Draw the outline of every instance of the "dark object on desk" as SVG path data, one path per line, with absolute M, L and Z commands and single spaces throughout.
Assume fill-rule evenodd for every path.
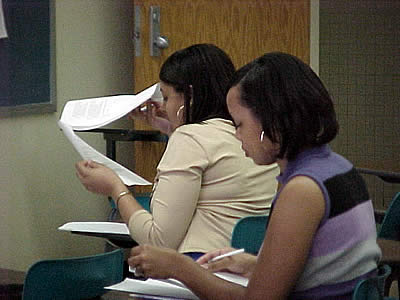
M 87 299 L 101 296 L 107 292 L 104 287 L 120 282 L 123 278 L 123 252 L 120 248 L 113 251 L 90 256 L 70 258 L 46 260 L 40 261 L 31 266 L 27 273 L 24 284 L 23 295 L 23 300 L 42 300 L 65 299 Z
M 0 299 L 5 299 L 12 300 L 21 299 L 22 297 L 23 285 L 25 277 L 25 272 L 6 269 L 0 268 Z

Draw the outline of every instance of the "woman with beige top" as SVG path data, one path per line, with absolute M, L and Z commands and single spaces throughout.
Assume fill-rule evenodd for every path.
M 115 199 L 122 218 L 128 225 L 132 238 L 140 244 L 149 244 L 171 248 L 195 258 L 211 250 L 229 246 L 233 227 L 238 220 L 244 216 L 267 214 L 277 187 L 276 177 L 279 172 L 277 165 L 258 166 L 249 158 L 245 156 L 240 143 L 235 137 L 235 129 L 228 111 L 225 98 L 229 81 L 235 70 L 233 64 L 227 54 L 217 47 L 209 44 L 197 44 L 176 52 L 169 57 L 161 67 L 160 76 L 160 87 L 164 101 L 163 108 L 153 102 L 147 105 L 149 109 L 144 113 L 137 110 L 131 113 L 132 117 L 146 118 L 151 125 L 170 135 L 167 147 L 157 168 L 149 213 L 136 200 L 116 174 L 105 166 L 89 161 L 81 161 L 76 164 L 77 175 L 82 183 L 89 191 L 109 196 Z

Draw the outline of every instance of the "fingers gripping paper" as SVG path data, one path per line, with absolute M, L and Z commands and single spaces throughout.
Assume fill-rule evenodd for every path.
M 92 160 L 102 164 L 113 170 L 127 186 L 136 185 L 148 185 L 152 184 L 143 178 L 97 151 L 81 139 L 74 131 L 90 130 L 104 126 L 124 116 L 151 98 L 159 98 L 159 93 L 158 83 L 135 95 L 122 95 L 74 100 L 68 101 L 65 106 L 61 115 L 58 125 L 62 130 L 65 135 L 84 160 Z

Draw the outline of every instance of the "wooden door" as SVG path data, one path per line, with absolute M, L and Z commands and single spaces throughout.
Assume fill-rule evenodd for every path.
M 134 57 L 134 66 L 133 84 L 135 92 L 139 91 L 157 81 L 160 67 L 164 60 L 175 51 L 197 43 L 211 43 L 217 45 L 230 55 L 236 67 L 241 66 L 264 53 L 272 51 L 281 51 L 291 53 L 309 63 L 310 59 L 310 0 L 133 0 L 136 10 L 140 10 L 140 36 L 141 40 L 140 55 Z M 156 167 L 164 149 L 165 145 L 159 143 L 143 142 L 135 142 L 135 172 L 152 182 L 156 172 Z M 160 34 L 169 38 L 169 47 L 161 51 L 161 55 L 157 57 L 150 56 L 149 37 L 150 6 L 160 6 Z M 136 193 L 149 192 L 151 187 L 136 187 Z M 135 129 L 151 129 L 138 122 L 134 122 Z

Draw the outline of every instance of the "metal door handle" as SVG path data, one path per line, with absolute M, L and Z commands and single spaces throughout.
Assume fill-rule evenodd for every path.
M 169 45 L 169 41 L 167 37 L 163 36 L 160 35 L 160 7 L 158 6 L 151 6 L 150 9 L 150 56 L 158 56 L 162 55 L 160 49 L 164 49 L 168 47 Z
M 167 37 L 163 36 L 158 36 L 155 40 L 154 42 L 155 46 L 156 46 L 161 49 L 165 49 L 168 48 L 169 44 L 169 41 Z

